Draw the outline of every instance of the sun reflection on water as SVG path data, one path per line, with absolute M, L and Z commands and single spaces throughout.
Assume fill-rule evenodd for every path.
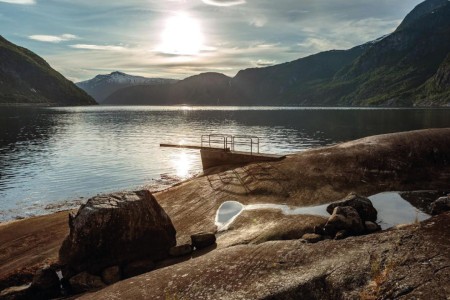
M 187 179 L 191 174 L 192 169 L 194 162 L 192 155 L 189 155 L 187 152 L 183 151 L 178 153 L 177 153 L 173 159 L 172 158 L 172 163 L 176 171 L 176 175 L 182 179 Z

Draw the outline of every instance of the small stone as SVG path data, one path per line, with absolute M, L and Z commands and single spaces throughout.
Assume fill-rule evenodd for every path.
M 341 230 L 337 232 L 334 239 L 337 240 L 345 239 L 348 235 L 348 234 L 346 230 Z
M 360 217 L 363 221 L 370 221 L 375 222 L 377 219 L 377 210 L 373 206 L 372 202 L 368 198 L 360 196 L 354 193 L 351 193 L 343 199 L 337 202 L 331 203 L 327 208 L 327 212 L 331 214 L 334 211 L 335 207 L 342 206 L 340 207 L 349 206 L 355 209 L 358 213 Z
M 121 280 L 120 266 L 113 266 L 107 268 L 102 271 L 102 280 L 105 284 L 110 285 L 117 282 Z
M 60 288 L 60 283 L 59 278 L 57 274 L 53 269 L 48 266 L 45 267 L 37 271 L 33 278 L 32 282 L 31 287 L 40 291 L 49 290 L 55 290 L 59 292 Z
M 200 249 L 208 247 L 215 244 L 216 242 L 216 238 L 214 234 L 212 233 L 205 232 L 201 232 L 193 235 L 191 235 L 192 246 L 196 248 L 196 249 Z
M 73 293 L 83 293 L 83 292 L 95 290 L 100 289 L 106 286 L 103 282 L 99 276 L 95 276 L 86 272 L 83 272 L 76 275 L 69 279 L 70 286 Z
M 431 203 L 431 214 L 433 215 L 437 215 L 447 211 L 450 211 L 450 196 L 445 196 L 447 197 L 441 197 Z
M 191 245 L 189 244 L 183 244 L 185 245 L 181 245 L 173 247 L 170 249 L 169 254 L 174 257 L 185 256 L 191 254 L 193 251 L 193 249 Z
M 381 227 L 377 224 L 373 222 L 369 221 L 367 221 L 364 223 L 365 227 L 367 233 L 371 233 L 381 230 Z
M 325 230 L 327 234 L 335 235 L 335 233 L 341 230 L 346 230 L 350 234 L 359 234 L 364 231 L 364 227 L 361 219 L 357 211 L 353 207 L 347 206 L 338 206 L 334 208 L 333 213 L 328 220 L 325 226 Z
M 127 278 L 136 276 L 153 270 L 155 266 L 154 262 L 151 260 L 140 260 L 129 263 L 123 269 L 123 275 Z
M 323 236 L 318 234 L 312 233 L 307 233 L 302 236 L 302 239 L 306 240 L 309 243 L 316 243 L 323 240 Z
M 88 291 L 96 290 L 102 288 L 106 286 L 99 276 L 97 276 L 90 274 L 86 272 L 83 272 L 76 275 L 69 279 L 69 282 L 71 287 L 71 291 L 75 293 L 82 293 Z

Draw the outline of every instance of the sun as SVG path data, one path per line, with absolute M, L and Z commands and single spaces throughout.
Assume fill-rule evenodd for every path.
M 159 51 L 164 53 L 178 55 L 198 55 L 202 49 L 203 43 L 203 36 L 199 22 L 193 18 L 184 13 L 179 13 L 167 20 L 161 37 L 162 42 L 158 48 Z

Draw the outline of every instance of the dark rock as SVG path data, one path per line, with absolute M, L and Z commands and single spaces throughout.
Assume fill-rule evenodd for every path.
M 13 286 L 0 291 L 0 299 L 5 300 L 22 300 L 31 299 L 30 286 L 32 285 L 30 284 L 26 285 L 18 286 Z
M 33 280 L 30 288 L 32 292 L 35 296 L 35 298 L 55 298 L 59 296 L 61 292 L 60 281 L 58 276 L 55 271 L 51 267 L 47 266 L 42 269 L 38 270 L 33 278 Z
M 89 199 L 86 204 L 81 206 L 76 215 L 69 217 L 70 232 L 64 241 L 59 251 L 60 263 L 73 270 L 77 273 L 84 271 L 88 271 L 93 274 L 99 274 L 106 266 L 119 265 L 132 261 L 143 259 L 159 260 L 165 258 L 169 255 L 169 249 L 176 244 L 176 232 L 170 219 L 150 192 L 145 190 L 135 192 L 117 193 L 99 196 Z
M 191 245 L 189 244 L 183 244 L 185 245 L 181 245 L 173 247 L 170 250 L 170 255 L 176 257 L 188 255 L 192 253 L 193 251 L 193 249 Z
M 348 232 L 345 230 L 341 230 L 337 232 L 334 239 L 337 240 L 345 239 L 345 238 L 349 236 Z
M 343 199 L 337 202 L 331 203 L 327 208 L 327 212 L 331 215 L 335 207 L 341 206 L 348 206 L 352 207 L 356 210 L 363 221 L 370 221 L 375 222 L 377 219 L 377 210 L 373 206 L 372 202 L 368 198 L 360 196 L 354 193 L 351 193 Z
M 434 201 L 431 205 L 431 214 L 433 215 L 437 215 L 447 211 L 450 211 L 450 196 L 444 196 L 446 197 L 441 197 Z
M 155 268 L 155 265 L 153 261 L 149 260 L 138 260 L 140 261 L 135 261 L 128 264 L 123 268 L 123 275 L 127 278 L 136 276 L 151 271 Z
M 191 235 L 192 246 L 196 248 L 196 249 L 200 249 L 208 247 L 215 244 L 216 242 L 216 238 L 214 234 L 212 233 L 205 232 L 201 232 L 193 235 Z
M 359 234 L 363 232 L 364 228 L 362 221 L 357 211 L 353 207 L 347 206 L 338 206 L 334 208 L 333 214 L 330 217 L 325 226 L 325 231 L 330 234 L 336 233 L 341 230 L 345 230 L 351 234 Z
M 314 226 L 313 231 L 314 233 L 322 235 L 323 233 L 324 235 L 324 230 L 323 226 Z
M 366 221 L 364 224 L 365 228 L 365 231 L 368 233 L 372 233 L 381 230 L 381 226 L 375 223 L 370 221 Z
M 312 233 L 307 233 L 302 236 L 302 239 L 307 241 L 309 243 L 316 243 L 323 240 L 323 236 L 318 234 Z
M 449 193 L 445 191 L 435 190 L 420 190 L 418 191 L 408 191 L 400 192 L 399 195 L 404 199 L 410 203 L 415 207 L 424 212 L 431 215 L 431 205 L 435 200 L 448 194 Z
M 86 272 L 83 272 L 76 275 L 69 279 L 69 282 L 73 293 L 81 293 L 89 291 L 96 290 L 103 288 L 106 286 L 99 276 L 95 276 Z
M 110 285 L 117 282 L 121 280 L 121 271 L 119 266 L 113 266 L 107 268 L 102 271 L 102 280 L 105 284 Z

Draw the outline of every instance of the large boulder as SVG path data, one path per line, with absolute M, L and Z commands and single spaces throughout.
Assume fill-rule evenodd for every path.
M 116 265 L 121 265 L 141 259 L 159 260 L 168 257 L 169 249 L 176 244 L 176 232 L 170 219 L 150 192 L 146 190 L 141 191 L 117 193 L 98 196 L 89 199 L 86 204 L 82 205 L 75 216 L 69 214 L 69 222 L 70 232 L 64 241 L 59 251 L 60 263 L 73 274 L 87 271 L 93 274 L 99 274 L 104 268 Z
M 368 198 L 360 196 L 354 193 L 351 193 L 343 199 L 339 201 L 330 204 L 327 208 L 327 213 L 332 214 L 335 207 L 341 206 L 348 206 L 352 207 L 356 210 L 363 221 L 370 221 L 375 222 L 377 219 L 377 210 L 373 206 L 372 202 Z
M 357 211 L 353 207 L 347 206 L 338 206 L 334 208 L 334 209 L 332 214 L 326 224 L 324 228 L 325 232 L 333 235 L 339 231 L 344 230 L 349 233 L 354 235 L 355 234 L 361 234 L 364 230 L 364 226 L 362 221 Z
M 434 201 L 431 205 L 431 214 L 433 215 L 437 215 L 447 211 L 450 211 L 450 195 L 447 196 L 438 198 L 438 199 Z

